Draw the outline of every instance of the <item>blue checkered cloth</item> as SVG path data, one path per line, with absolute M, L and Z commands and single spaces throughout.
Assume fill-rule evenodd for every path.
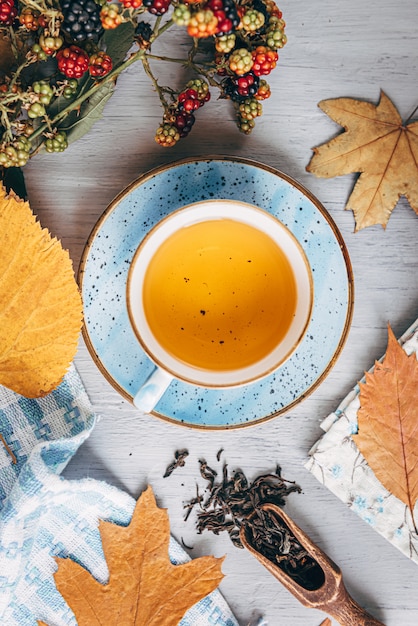
M 39 619 L 51 626 L 76 626 L 77 622 L 72 612 L 56 589 L 53 577 L 56 566 L 53 556 L 70 557 L 86 567 L 99 582 L 106 584 L 108 573 L 98 530 L 98 519 L 124 525 L 129 523 L 135 504 L 134 498 L 107 483 L 91 479 L 67 480 L 59 475 L 95 426 L 96 418 L 78 373 L 73 365 L 60 386 L 44 399 L 28 400 L 0 386 L 0 432 L 9 449 L 0 440 L 0 624 L 6 626 L 36 626 Z M 221 594 L 217 590 L 191 608 L 178 626 L 239 626 Z M 174 564 L 186 562 L 189 557 L 175 540 L 170 540 L 170 558 Z

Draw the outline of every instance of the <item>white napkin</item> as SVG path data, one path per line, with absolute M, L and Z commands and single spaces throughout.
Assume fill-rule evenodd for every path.
M 364 520 L 408 557 L 418 564 L 418 537 L 413 526 L 410 513 L 404 503 L 388 492 L 378 480 L 353 441 L 352 436 L 358 432 L 357 412 L 360 406 L 358 384 L 352 391 L 343 401 L 337 409 L 322 422 L 321 427 L 325 433 L 310 450 L 310 458 L 306 466 L 320 482 L 325 485 Z M 418 359 L 418 319 L 399 340 L 407 355 L 415 353 Z M 418 519 L 417 508 L 415 506 L 415 519 Z
M 75 617 L 55 587 L 53 576 L 56 566 L 53 556 L 71 557 L 88 569 L 100 583 L 107 582 L 108 572 L 97 527 L 98 518 L 125 525 L 129 523 L 135 504 L 134 498 L 106 483 L 91 479 L 65 480 L 59 475 L 94 427 L 96 418 L 76 369 L 72 367 L 59 387 L 45 398 L 37 400 L 28 400 L 0 386 L 0 432 L 17 462 L 13 464 L 13 457 L 0 441 L 0 624 L 10 626 L 36 626 L 38 618 L 51 626 L 76 626 Z M 219 591 L 215 591 L 189 610 L 178 626 L 239 626 Z M 174 564 L 185 562 L 190 558 L 175 540 L 170 541 L 170 558 Z

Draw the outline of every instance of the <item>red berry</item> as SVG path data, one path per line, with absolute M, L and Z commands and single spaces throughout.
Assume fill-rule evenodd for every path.
M 208 0 L 207 7 L 211 9 L 218 21 L 216 33 L 219 36 L 223 34 L 229 34 L 233 32 L 234 28 L 237 28 L 240 20 L 238 14 L 236 5 L 234 0 Z
M 71 46 L 60 50 L 57 54 L 58 69 L 68 78 L 79 78 L 89 69 L 89 55 L 80 48 L 72 44 Z
M 250 87 L 255 84 L 255 79 L 253 75 L 249 73 L 244 76 L 239 77 L 236 82 L 240 95 L 247 95 L 247 93 Z
M 148 12 L 154 15 L 162 15 L 167 12 L 170 6 L 171 0 L 143 0 L 143 6 L 147 8 Z
M 142 7 L 142 0 L 120 0 L 121 4 L 126 8 L 131 8 L 135 9 L 140 7 L 141 5 Z
M 264 46 L 258 46 L 252 53 L 253 62 L 252 71 L 255 75 L 259 76 L 263 75 L 267 75 L 275 68 L 278 59 L 278 55 L 276 51 L 268 48 Z
M 111 57 L 104 52 L 100 50 L 99 52 L 90 56 L 89 63 L 89 72 L 92 77 L 102 77 L 108 74 L 112 69 L 112 61 Z
M 181 139 L 188 135 L 195 121 L 193 113 L 189 113 L 184 111 L 178 113 L 175 118 L 175 122 L 174 123 L 179 132 Z
M 178 99 L 180 105 L 182 109 L 188 112 L 192 112 L 200 107 L 200 102 L 198 98 L 198 94 L 196 90 L 192 89 L 187 89 L 180 93 Z
M 18 11 L 15 5 L 14 0 L 0 0 L 0 23 L 7 25 L 11 25 L 14 21 L 17 16 Z
M 210 100 L 211 96 L 210 92 L 207 92 L 203 99 L 200 99 L 199 102 L 199 106 L 201 107 L 207 102 Z

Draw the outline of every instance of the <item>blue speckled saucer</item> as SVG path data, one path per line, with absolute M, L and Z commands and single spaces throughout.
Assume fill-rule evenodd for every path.
M 142 238 L 162 217 L 184 205 L 212 198 L 228 198 L 255 204 L 276 216 L 293 232 L 303 247 L 311 265 L 314 283 L 314 303 L 312 315 L 305 338 L 290 359 L 273 374 L 258 382 L 230 390 L 204 389 L 180 382 L 172 383 L 152 413 L 175 423 L 210 429 L 236 427 L 254 424 L 285 412 L 315 389 L 330 370 L 343 346 L 351 320 L 353 303 L 353 280 L 349 256 L 339 231 L 319 201 L 294 180 L 272 168 L 246 159 L 225 157 L 212 157 L 204 159 L 186 159 L 152 171 L 136 180 L 112 202 L 97 223 L 86 245 L 80 265 L 79 279 L 84 305 L 85 324 L 83 334 L 90 353 L 106 378 L 129 401 L 154 368 L 136 340 L 128 318 L 125 295 L 129 264 Z

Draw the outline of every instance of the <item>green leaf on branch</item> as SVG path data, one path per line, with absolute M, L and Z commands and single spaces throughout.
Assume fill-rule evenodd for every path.
M 67 133 L 67 138 L 69 144 L 83 137 L 93 126 L 98 121 L 102 118 L 105 105 L 112 95 L 114 91 L 116 78 L 115 79 L 104 82 L 88 99 L 84 101 L 80 108 L 73 111 L 59 124 L 59 128 Z M 134 42 L 134 26 L 130 23 L 124 23 L 118 29 L 118 34 L 116 35 L 114 30 L 106 31 L 103 40 L 105 44 L 107 53 L 112 59 L 113 67 L 120 65 L 125 59 Z M 90 89 L 88 85 L 83 83 L 94 83 L 89 76 L 88 78 L 80 82 L 81 91 Z M 74 101 L 79 97 L 80 89 L 74 97 Z M 68 100 L 66 104 L 68 107 Z
M 111 57 L 114 68 L 124 61 L 134 42 L 134 38 L 135 28 L 131 22 L 127 22 L 122 24 L 116 29 L 111 29 L 106 31 L 103 37 L 103 41 L 106 47 L 106 53 Z
M 86 133 L 90 131 L 94 124 L 102 118 L 105 105 L 112 95 L 116 84 L 112 81 L 105 83 L 81 105 L 80 110 L 71 114 L 59 127 L 61 130 L 65 130 L 69 144 L 83 137 Z

